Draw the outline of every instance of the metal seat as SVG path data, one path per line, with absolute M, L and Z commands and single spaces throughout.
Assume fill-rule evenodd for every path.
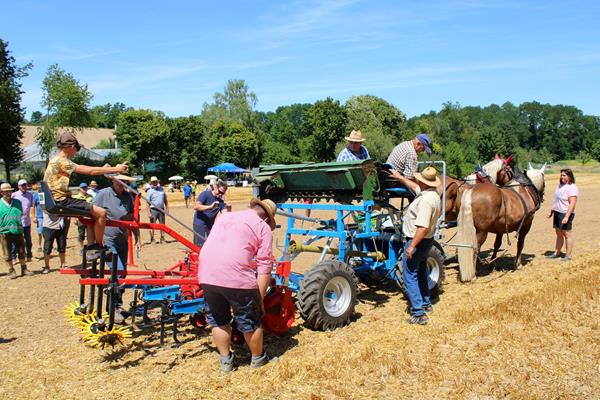
M 42 190 L 40 202 L 44 207 L 47 213 L 52 214 L 68 217 L 91 217 L 91 213 L 87 211 L 82 210 L 63 206 L 57 204 L 48 185 L 46 181 L 39 181 Z

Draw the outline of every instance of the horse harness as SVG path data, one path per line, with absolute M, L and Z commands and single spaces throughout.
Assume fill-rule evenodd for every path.
M 509 183 L 503 187 L 511 189 L 517 196 L 524 208 L 524 213 L 514 237 L 517 237 L 530 211 L 525 200 L 518 190 L 514 189 L 517 187 L 524 187 L 527 192 L 531 197 L 535 205 L 533 212 L 534 213 L 540 208 L 543 200 L 540 194 L 533 184 L 529 177 L 525 174 L 519 174 L 514 176 L 514 180 L 519 184 L 515 185 Z M 508 233 L 508 224 L 507 211 L 504 198 L 504 192 L 501 191 L 502 203 L 505 213 L 505 228 L 509 245 L 511 245 Z

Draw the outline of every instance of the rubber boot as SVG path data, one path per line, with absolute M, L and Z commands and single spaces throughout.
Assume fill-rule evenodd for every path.
M 8 275 L 9 279 L 16 279 L 17 277 L 15 269 L 11 267 L 8 271 Z
M 22 266 L 21 269 L 21 275 L 24 276 L 30 276 L 35 275 L 30 271 L 28 270 L 26 266 Z

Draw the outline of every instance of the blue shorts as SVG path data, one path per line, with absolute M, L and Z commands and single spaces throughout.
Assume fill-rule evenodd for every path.
M 222 326 L 230 324 L 232 320 L 232 311 L 238 330 L 243 333 L 253 332 L 260 327 L 261 321 L 260 294 L 258 289 L 240 289 L 228 288 L 205 284 L 201 284 L 204 294 L 204 298 L 209 309 L 207 316 L 207 322 L 214 326 Z
M 562 213 L 555 211 L 553 211 L 553 228 L 568 231 L 572 230 L 572 226 L 575 215 L 574 213 L 571 214 L 566 224 L 562 225 L 562 221 L 567 213 Z

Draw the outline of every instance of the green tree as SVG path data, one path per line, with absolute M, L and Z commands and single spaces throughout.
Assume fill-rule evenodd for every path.
M 577 158 L 579 162 L 580 161 L 582 166 L 583 166 L 592 159 L 592 155 L 587 151 L 586 150 L 582 150 L 577 154 Z
M 116 141 L 115 138 L 110 137 L 112 138 L 101 139 L 96 145 L 91 148 L 95 149 L 110 149 L 115 148 Z
M 71 73 L 66 72 L 59 68 L 57 64 L 50 66 L 43 82 L 43 95 L 41 104 L 47 112 L 44 126 L 38 128 L 38 133 L 36 138 L 41 147 L 43 154 L 47 156 L 55 144 L 56 138 L 56 134 L 58 127 L 64 127 L 71 130 L 75 133 L 82 130 L 85 127 L 90 127 L 94 126 L 93 118 L 89 108 L 89 104 L 93 97 L 88 89 L 87 84 L 80 84 Z
M 148 161 L 157 161 L 170 162 L 175 155 L 170 138 L 170 127 L 166 119 L 162 113 L 148 110 L 128 110 L 119 115 L 117 128 L 115 132 L 115 135 L 124 153 L 125 158 L 131 162 L 131 168 L 135 170 L 138 168 L 144 169 L 144 163 Z
M 181 117 L 169 120 L 171 132 L 170 137 L 170 141 L 174 146 L 173 153 L 176 162 L 174 162 L 178 169 L 177 173 L 182 175 L 187 178 L 201 178 L 209 166 L 215 165 L 215 160 L 209 149 L 207 144 L 208 130 L 203 121 L 199 116 L 190 116 L 188 117 Z
M 593 145 L 591 151 L 592 157 L 598 161 L 600 161 L 600 139 L 598 139 Z
M 20 79 L 27 76 L 27 71 L 33 66 L 30 64 L 20 67 L 15 64 L 15 59 L 10 54 L 8 47 L 8 43 L 0 39 L 0 139 L 2 143 L 0 152 L 5 168 L 7 181 L 10 181 L 10 171 L 12 167 L 22 159 L 22 153 L 20 147 L 23 135 L 21 128 L 24 118 L 24 110 L 20 104 L 22 93 Z
M 39 111 L 34 111 L 33 113 L 32 111 L 31 117 L 29 122 L 34 125 L 38 125 L 42 123 L 43 119 L 43 114 Z
M 201 115 L 207 125 L 210 126 L 217 121 L 228 119 L 239 122 L 250 129 L 254 129 L 258 123 L 256 114 L 253 111 L 258 101 L 256 94 L 250 91 L 248 86 L 244 80 L 228 80 L 228 82 L 222 94 L 218 92 L 213 95 L 214 104 L 204 103 L 203 110 Z
M 327 99 L 316 102 L 312 108 L 307 113 L 304 125 L 306 132 L 310 133 L 310 144 L 306 150 L 311 161 L 330 161 L 336 158 L 335 150 L 336 144 L 344 138 L 348 121 L 345 109 L 338 101 L 328 97 Z
M 446 146 L 444 148 L 444 158 L 446 162 L 447 172 L 448 175 L 456 177 L 461 178 L 467 175 L 472 172 L 468 164 L 462 147 L 459 143 L 455 142 L 451 142 Z
M 127 107 L 122 103 L 118 102 L 114 104 L 108 103 L 104 105 L 99 105 L 92 108 L 91 111 L 95 126 L 99 128 L 108 128 L 113 129 L 117 123 L 118 117 L 121 113 L 130 109 L 132 107 Z

